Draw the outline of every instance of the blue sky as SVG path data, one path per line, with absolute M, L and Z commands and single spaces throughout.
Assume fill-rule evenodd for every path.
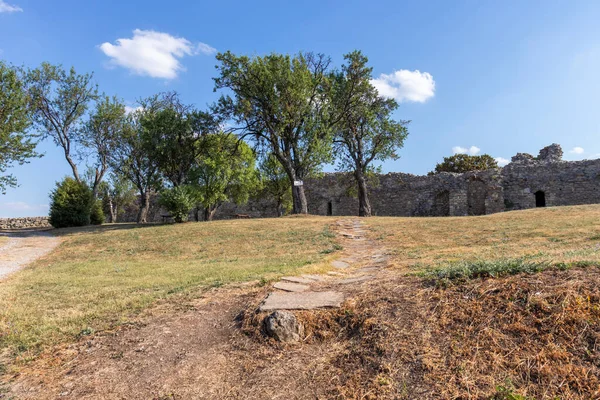
M 0 0 L 0 58 L 13 64 L 34 67 L 45 61 L 74 67 L 80 72 L 93 72 L 102 92 L 117 95 L 133 106 L 136 99 L 166 90 L 178 90 L 185 101 L 203 107 L 218 98 L 212 90 L 216 64 L 213 50 L 248 54 L 285 53 L 312 51 L 330 55 L 335 65 L 341 64 L 343 54 L 358 48 L 368 56 L 381 91 L 402 101 L 396 117 L 411 120 L 409 135 L 398 161 L 384 163 L 383 170 L 423 174 L 431 170 L 443 157 L 462 150 L 507 159 L 518 152 L 536 153 L 544 146 L 554 142 L 562 144 L 566 159 L 596 158 L 600 151 L 600 1 L 435 1 L 425 2 L 381 1 L 304 1 L 300 2 L 234 1 L 209 2 L 193 1 L 82 1 Z M 0 217 L 47 214 L 48 194 L 56 181 L 71 173 L 60 151 L 50 142 L 39 146 L 46 156 L 12 170 L 21 185 L 0 198 Z

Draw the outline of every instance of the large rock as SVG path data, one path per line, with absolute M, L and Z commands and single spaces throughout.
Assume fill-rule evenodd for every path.
M 266 333 L 280 342 L 297 342 L 301 340 L 304 334 L 304 328 L 302 324 L 298 322 L 294 314 L 286 311 L 282 311 L 278 310 L 266 317 L 264 321 Z

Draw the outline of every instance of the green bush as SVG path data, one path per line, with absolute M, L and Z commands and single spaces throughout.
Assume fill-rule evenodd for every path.
M 90 224 L 91 209 L 94 202 L 92 192 L 86 184 L 77 182 L 75 179 L 68 177 L 61 182 L 57 182 L 56 187 L 51 193 L 50 218 L 50 224 L 56 228 L 79 226 L 84 226 Z
M 196 204 L 195 196 L 192 189 L 187 186 L 181 186 L 163 190 L 160 195 L 159 200 L 159 204 L 165 208 L 170 214 L 177 224 L 188 220 L 189 213 Z
M 102 201 L 101 200 L 97 200 L 92 206 L 91 210 L 90 219 L 91 224 L 96 225 L 102 225 L 105 221 L 105 215 L 103 209 Z

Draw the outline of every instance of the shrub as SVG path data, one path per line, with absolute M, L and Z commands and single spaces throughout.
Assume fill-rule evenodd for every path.
M 90 216 L 93 203 L 93 197 L 92 192 L 86 184 L 77 182 L 75 179 L 68 177 L 61 182 L 57 182 L 56 187 L 51 193 L 50 220 L 50 224 L 56 228 L 79 226 L 90 225 Z
M 98 200 L 93 203 L 91 210 L 90 219 L 91 224 L 96 225 L 102 225 L 105 221 L 105 215 L 103 209 L 102 200 Z
M 169 189 L 163 190 L 160 195 L 159 200 L 159 204 L 165 208 L 170 213 L 174 220 L 178 223 L 184 222 L 188 220 L 189 212 L 196 204 L 194 193 L 192 189 L 188 186 L 180 186 Z

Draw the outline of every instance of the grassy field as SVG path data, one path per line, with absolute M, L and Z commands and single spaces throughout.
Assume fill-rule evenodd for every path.
M 184 295 L 201 293 L 202 289 L 228 283 L 255 280 L 268 280 L 284 274 L 291 274 L 299 271 L 314 272 L 324 268 L 323 260 L 336 249 L 335 236 L 328 228 L 333 219 L 311 217 L 262 220 L 242 220 L 141 227 L 116 225 L 92 229 L 66 230 L 54 231 L 64 237 L 64 243 L 52 254 L 10 277 L 0 285 L 0 349 L 24 356 L 34 353 L 44 346 L 54 344 L 118 324 L 159 299 L 175 294 Z
M 400 269 L 418 272 L 449 267 L 459 263 L 509 263 L 515 260 L 520 260 L 525 262 L 559 264 L 596 263 L 600 262 L 600 206 L 596 205 L 561 207 L 528 210 L 474 217 L 416 218 L 399 218 L 379 217 L 368 220 L 376 239 L 381 240 L 392 253 L 395 266 Z

